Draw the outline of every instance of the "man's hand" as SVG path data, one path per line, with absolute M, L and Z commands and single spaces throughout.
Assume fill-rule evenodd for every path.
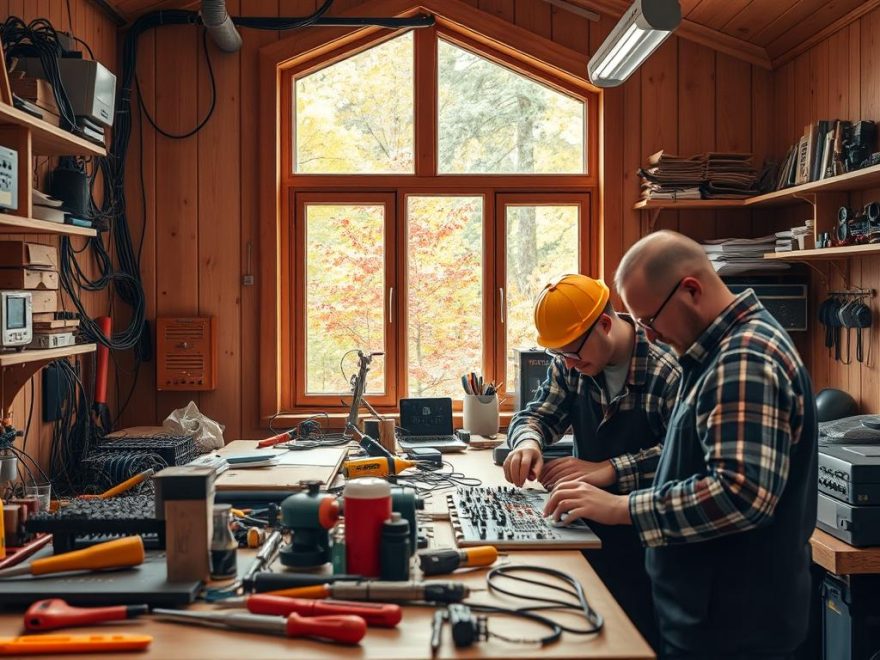
M 570 457 L 566 457 L 548 462 L 539 476 L 539 480 L 547 490 L 552 490 L 557 484 L 567 481 L 580 481 L 601 487 L 611 486 L 617 481 L 616 472 L 608 460 L 600 462 L 592 462 Z
M 543 458 L 540 444 L 533 440 L 525 440 L 509 453 L 503 465 L 505 480 L 521 488 L 526 480 L 536 480 L 543 467 Z
M 559 520 L 566 514 L 564 522 L 569 525 L 576 520 L 582 518 L 609 525 L 632 524 L 628 503 L 628 495 L 614 495 L 592 485 L 581 482 L 561 482 L 551 493 L 544 510 L 544 516 Z

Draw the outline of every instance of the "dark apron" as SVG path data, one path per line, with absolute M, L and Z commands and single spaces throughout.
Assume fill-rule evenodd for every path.
M 590 521 L 589 525 L 602 540 L 602 550 L 583 550 L 585 557 L 642 635 L 656 650 L 659 646 L 659 637 L 653 605 L 651 583 L 645 568 L 644 549 L 633 527 L 625 525 L 607 526 Z M 618 411 L 616 403 L 612 402 L 603 419 L 601 406 L 588 394 L 579 398 L 571 417 L 574 436 L 574 455 L 583 460 L 599 462 L 627 453 L 634 453 L 654 446 L 660 441 L 651 430 L 644 407 L 638 406 L 631 410 Z

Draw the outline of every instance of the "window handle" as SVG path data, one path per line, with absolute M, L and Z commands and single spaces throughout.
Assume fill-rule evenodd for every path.
M 500 322 L 503 324 L 505 321 L 506 310 L 505 309 L 505 296 L 503 287 L 499 287 L 499 300 L 500 306 L 499 310 Z
M 389 286 L 389 292 L 388 296 L 389 300 L 388 305 L 388 323 L 391 324 L 393 323 L 393 300 L 394 288 Z

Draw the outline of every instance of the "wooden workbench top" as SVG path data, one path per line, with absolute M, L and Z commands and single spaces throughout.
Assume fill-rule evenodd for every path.
M 880 573 L 880 547 L 856 548 L 817 528 L 811 537 L 812 557 L 814 563 L 831 572 L 839 575 Z

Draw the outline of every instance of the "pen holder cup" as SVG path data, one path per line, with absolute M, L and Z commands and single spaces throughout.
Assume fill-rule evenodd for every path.
M 493 395 L 464 395 L 463 404 L 463 428 L 468 430 L 472 434 L 486 436 L 498 434 L 500 425 L 498 396 Z

